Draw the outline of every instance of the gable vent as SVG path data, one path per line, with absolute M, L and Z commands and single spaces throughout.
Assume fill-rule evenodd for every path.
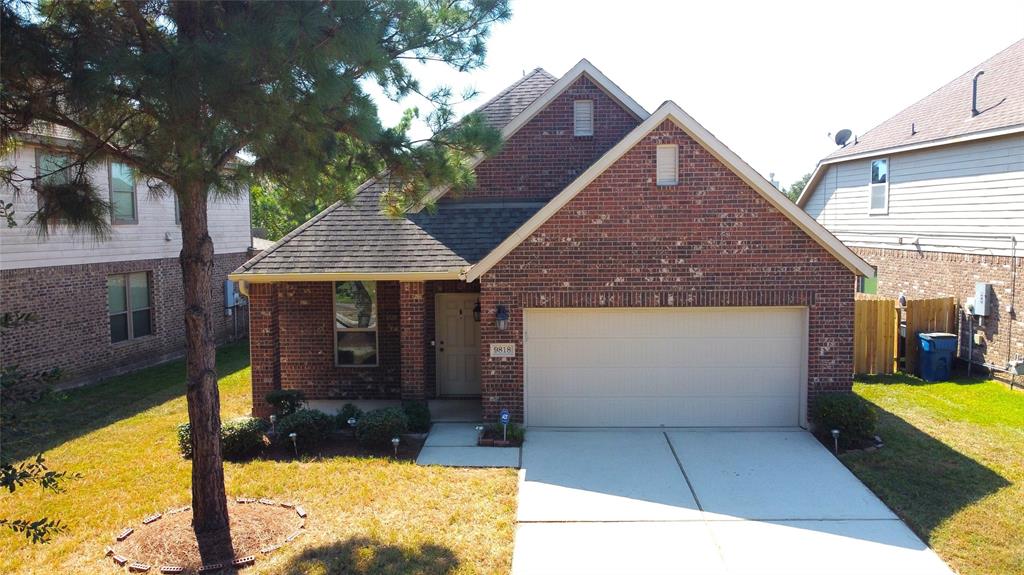
M 678 184 L 678 146 L 674 144 L 669 145 L 657 145 L 656 168 L 657 185 L 662 186 L 670 186 Z
M 593 136 L 593 100 L 574 100 L 574 136 Z

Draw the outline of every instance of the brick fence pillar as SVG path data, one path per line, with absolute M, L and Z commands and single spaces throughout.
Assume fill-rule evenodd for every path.
M 277 285 L 270 283 L 256 283 L 249 286 L 250 344 L 252 395 L 252 414 L 256 417 L 267 417 L 273 413 L 273 408 L 264 400 L 267 393 L 281 388 L 279 325 L 279 311 L 277 303 Z
M 420 400 L 425 398 L 424 372 L 426 351 L 424 326 L 425 286 L 424 282 L 400 282 L 401 375 L 401 398 Z

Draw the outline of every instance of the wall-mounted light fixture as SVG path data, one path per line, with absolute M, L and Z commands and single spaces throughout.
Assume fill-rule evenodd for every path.
M 481 308 L 479 300 L 477 300 L 474 306 L 473 311 L 473 317 L 475 322 L 480 322 L 481 318 Z
M 496 323 L 496 327 L 498 331 L 507 331 L 509 324 L 509 316 L 507 308 L 502 305 L 498 305 L 496 311 L 495 317 Z

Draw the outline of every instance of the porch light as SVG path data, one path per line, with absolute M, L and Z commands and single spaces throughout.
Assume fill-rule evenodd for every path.
M 496 327 L 498 331 L 505 331 L 508 329 L 509 321 L 509 316 L 507 308 L 503 305 L 499 305 L 496 310 L 495 321 L 496 319 Z
M 473 317 L 475 322 L 480 322 L 481 318 L 481 308 L 479 300 L 477 300 L 474 306 L 473 311 Z

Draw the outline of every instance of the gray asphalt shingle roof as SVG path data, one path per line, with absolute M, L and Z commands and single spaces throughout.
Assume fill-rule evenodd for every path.
M 851 143 L 829 155 L 826 160 L 913 144 L 926 142 L 1024 124 L 1024 38 L 984 62 L 972 68 L 954 80 L 857 138 L 857 144 Z M 983 112 L 972 118 L 972 82 L 977 71 L 986 72 L 979 78 L 978 107 Z
M 264 274 L 453 272 L 478 262 L 542 207 L 544 203 L 440 202 L 433 214 L 426 210 L 396 218 L 382 213 L 379 199 L 386 186 L 383 182 L 372 180 L 362 185 L 351 203 L 338 202 L 245 263 L 235 273 L 250 276 Z M 476 109 L 491 126 L 500 129 L 519 114 L 557 80 L 539 67 Z

